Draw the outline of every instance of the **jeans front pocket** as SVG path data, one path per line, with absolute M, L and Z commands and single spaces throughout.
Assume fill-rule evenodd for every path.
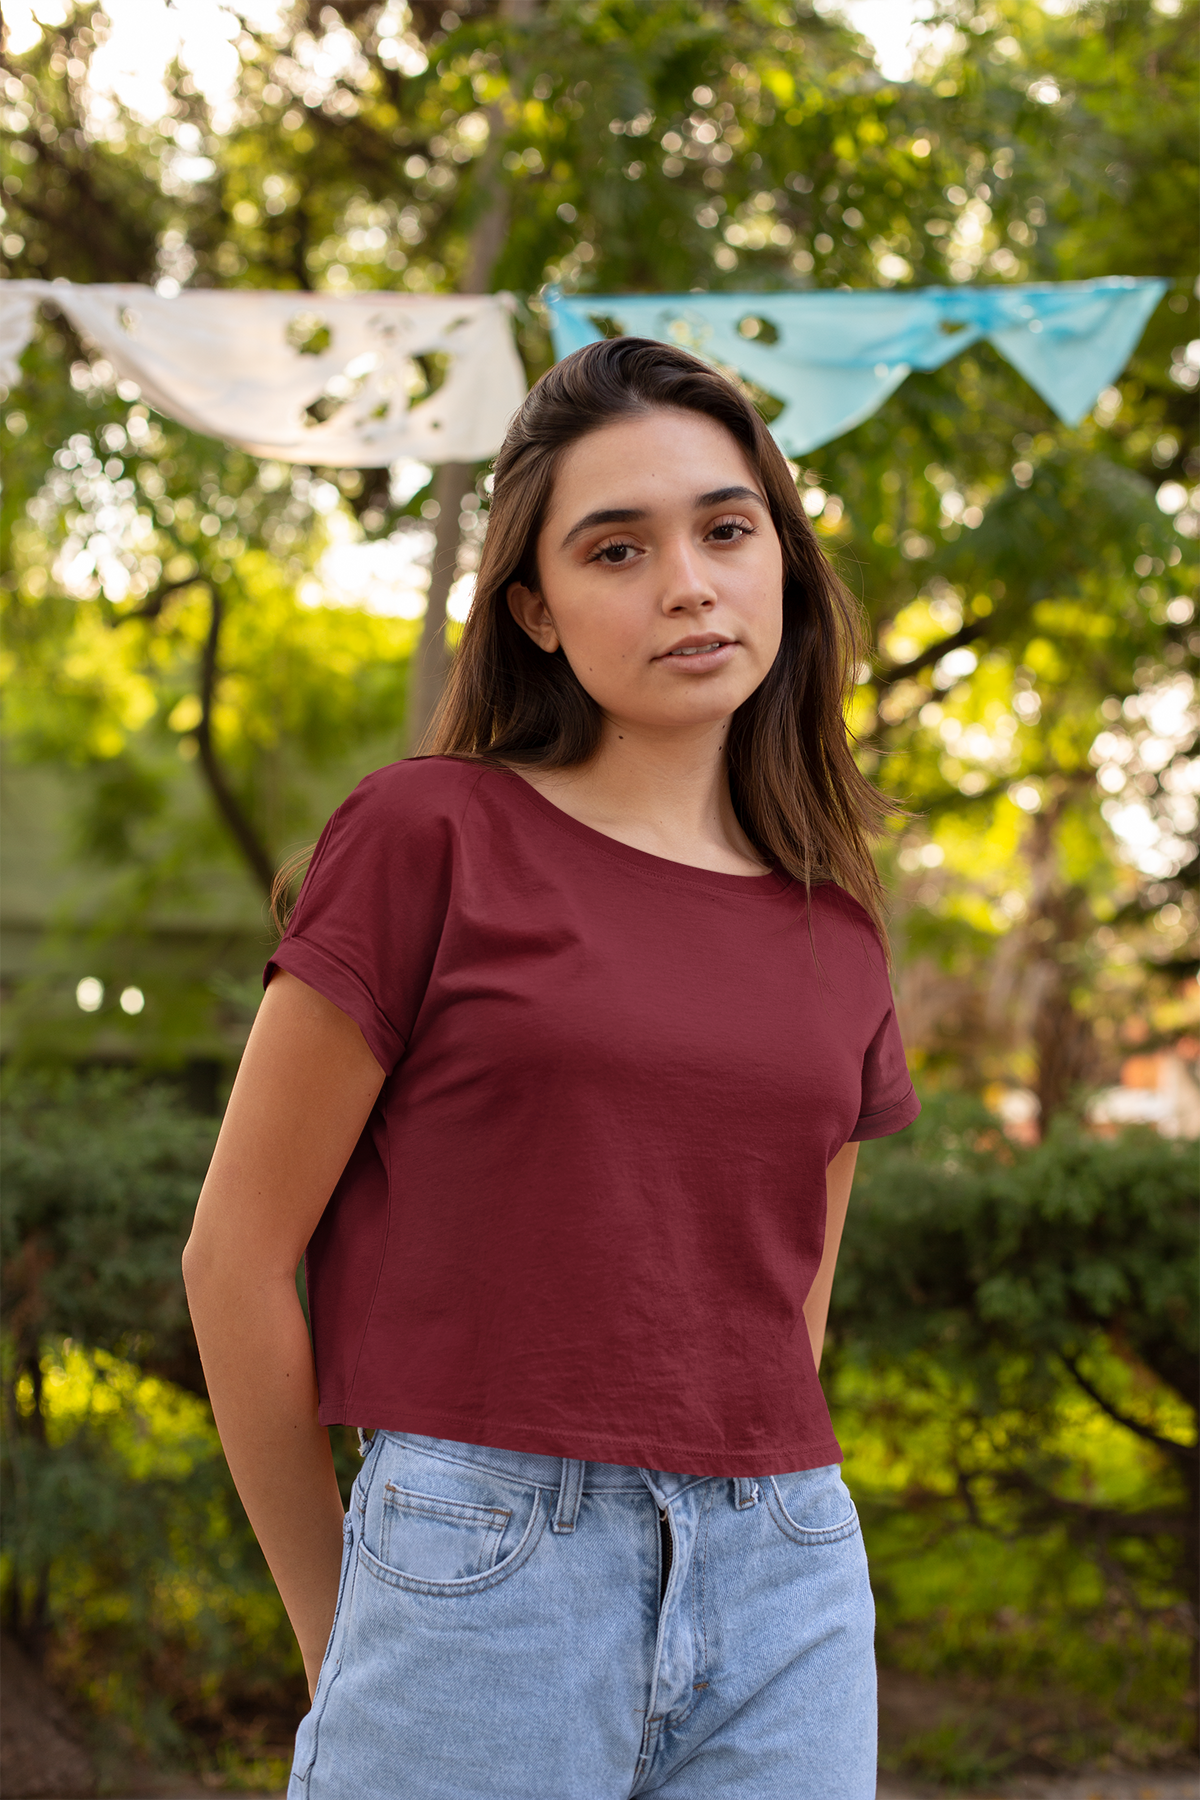
M 461 1454 L 457 1446 L 415 1442 L 389 1433 L 369 1492 L 358 1561 L 383 1585 L 417 1594 L 463 1596 L 496 1585 L 518 1569 L 535 1549 L 549 1516 L 546 1498 L 537 1486 Z
M 379 1554 L 382 1563 L 422 1580 L 442 1582 L 466 1579 L 494 1568 L 505 1531 L 512 1518 L 512 1509 L 410 1491 L 385 1482 Z
M 826 1467 L 771 1477 L 762 1485 L 768 1513 L 782 1534 L 793 1544 L 812 1546 L 835 1543 L 856 1535 L 860 1529 L 858 1516 L 837 1464 Z

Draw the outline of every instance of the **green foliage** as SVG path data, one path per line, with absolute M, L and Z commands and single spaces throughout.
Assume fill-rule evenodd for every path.
M 127 1358 L 201 1395 L 204 1391 L 180 1278 L 180 1257 L 216 1134 L 213 1122 L 188 1115 L 168 1088 L 148 1085 L 116 1070 L 76 1076 L 65 1072 L 8 1077 L 3 1092 L 6 1202 L 2 1221 L 4 1316 L 17 1353 L 12 1379 L 36 1380 L 43 1344 L 65 1338 Z
M 1026 0 L 1006 0 L 986 16 L 950 3 L 942 59 L 907 86 L 881 81 L 851 34 L 817 14 L 744 0 L 717 20 L 694 0 L 560 6 L 528 28 L 474 3 L 451 28 L 421 5 L 408 22 L 356 7 L 318 27 L 356 46 L 321 92 L 305 84 L 317 23 L 296 15 L 294 36 L 240 38 L 242 111 L 219 133 L 186 79 L 157 125 L 87 116 L 69 58 L 90 59 L 97 37 L 83 11 L 48 33 L 11 76 L 9 214 L 24 236 L 15 272 L 148 280 L 170 265 L 182 278 L 245 285 L 446 285 L 462 261 L 481 205 L 498 195 L 511 223 L 495 278 L 533 294 L 547 275 L 583 287 L 901 282 L 879 259 L 904 254 L 916 279 L 1063 277 L 1152 268 L 1178 277 L 1118 389 L 1077 432 L 1064 431 L 987 347 L 905 386 L 886 411 L 814 458 L 807 474 L 837 488 L 843 504 L 818 516 L 829 547 L 855 561 L 879 634 L 881 775 L 941 820 L 957 807 L 970 843 L 984 836 L 979 809 L 995 803 L 997 881 L 1019 854 L 1002 790 L 1018 777 L 1083 773 L 1098 695 L 1126 693 L 1180 659 L 1161 604 L 1193 553 L 1151 499 L 1162 473 L 1186 474 L 1190 402 L 1171 344 L 1186 333 L 1195 164 L 1189 146 L 1194 4 L 1170 18 L 1143 0 L 1105 0 L 1055 16 Z M 124 398 L 103 371 L 77 359 L 65 325 L 53 322 L 26 354 L 4 507 L 15 558 L 10 573 L 11 737 L 21 755 L 94 767 L 85 846 L 104 859 L 149 853 L 142 828 L 161 814 L 166 786 L 155 758 L 176 742 L 190 750 L 210 589 L 228 617 L 216 723 L 250 811 L 270 812 L 262 761 L 285 745 L 308 771 L 395 725 L 408 626 L 297 605 L 297 586 L 325 546 L 329 516 L 379 534 L 404 514 L 354 471 L 323 485 L 197 439 Z M 81 590 L 54 574 L 56 556 L 77 554 L 102 509 L 125 506 L 137 517 L 141 551 Z M 960 638 L 979 646 L 979 670 L 947 690 L 899 679 L 896 671 Z M 967 787 L 984 754 L 944 755 L 947 721 L 992 731 L 994 779 Z M 283 838 L 310 823 L 300 782 L 275 821 Z M 207 153 L 212 173 L 185 177 L 172 165 L 181 148 Z M 534 311 L 524 341 L 533 368 L 547 356 Z M 660 227 L 652 266 L 644 267 L 650 219 Z
M 1050 15 L 1032 0 L 939 7 L 949 32 L 913 82 L 884 82 L 851 31 L 812 8 L 742 0 L 716 14 L 699 0 L 547 0 L 527 24 L 487 0 L 457 10 L 344 7 L 239 36 L 238 105 L 219 129 L 186 78 L 159 121 L 87 113 L 86 86 L 67 70 L 92 58 L 96 35 L 84 9 L 44 35 L 7 80 L 14 148 L 4 190 L 22 273 L 311 289 L 443 290 L 470 276 L 527 295 L 519 339 L 532 376 L 550 357 L 538 290 L 551 278 L 580 291 L 907 285 L 1163 272 L 1173 285 L 1117 385 L 1071 430 L 985 345 L 907 382 L 876 417 L 810 457 L 801 476 L 823 540 L 865 602 L 876 649 L 854 711 L 865 767 L 918 814 L 890 851 L 915 960 L 941 960 L 954 992 L 940 1016 L 971 1022 L 916 1047 L 943 1079 L 1034 1083 L 1047 1117 L 1114 1070 L 1116 1015 L 1135 1000 L 1170 1035 L 1193 928 L 1187 716 L 1174 690 L 1195 635 L 1187 619 L 1200 513 L 1155 505 L 1162 482 L 1194 483 L 1195 214 L 1190 102 L 1195 72 L 1195 0 L 1169 18 L 1145 0 L 1104 0 Z M 383 471 L 289 472 L 193 438 L 122 395 L 55 319 L 32 348 L 10 413 L 7 735 L 14 755 L 78 769 L 76 848 L 141 876 L 99 907 L 125 929 L 135 906 L 203 900 L 206 873 L 224 860 L 258 882 L 364 771 L 398 752 L 412 623 L 330 605 L 313 577 L 331 540 L 374 543 L 417 523 L 422 497 L 393 498 Z M 1027 983 L 991 982 L 988 1031 L 974 1029 L 995 955 L 1030 966 Z M 476 556 L 488 500 L 482 481 L 463 566 Z M 198 775 L 208 784 L 209 823 L 184 796 Z M 224 792 L 196 747 L 207 729 Z M 202 674 L 219 607 L 211 694 Z M 1166 693 L 1171 733 L 1147 723 Z M 989 840 L 982 861 L 959 846 Z
M 264 1774 L 276 1784 L 283 1778 L 282 1750 L 303 1706 L 303 1675 L 283 1609 L 232 1486 L 206 1403 L 101 1351 L 87 1351 L 68 1342 L 42 1352 L 37 1389 L 26 1373 L 9 1390 L 18 1422 L 6 1432 L 3 1460 L 7 1540 L 2 1565 L 5 1621 L 36 1648 L 48 1645 L 57 1678 L 83 1700 L 111 1754 L 123 1744 L 172 1762 L 182 1756 L 214 1768 L 261 1753 L 267 1729 L 278 1765 Z
M 280 1604 L 231 1486 L 209 1411 L 182 1288 L 178 1261 L 214 1138 L 212 1122 L 189 1115 L 168 1089 L 101 1072 L 8 1078 L 3 1097 L 7 1193 L 3 1221 L 5 1541 L 2 1602 L 5 1624 L 35 1648 L 52 1646 L 54 1666 L 110 1733 L 161 1756 L 180 1753 L 237 1692 L 295 1687 L 295 1658 Z
M 1194 1518 L 1196 1490 L 1197 1207 L 1193 1149 L 1137 1130 L 1099 1141 L 1060 1123 L 1038 1147 L 1009 1145 L 977 1102 L 935 1097 L 910 1133 L 864 1148 L 833 1297 L 830 1391 L 868 1523 L 888 1656 L 924 1673 L 953 1671 L 1028 1686 L 1057 1676 L 1119 1712 L 1173 1742 L 1184 1728 L 1180 1706 L 1197 1642 Z
M 974 1368 L 980 1359 L 1025 1354 L 1038 1366 L 1081 1354 L 1096 1331 L 1120 1332 L 1126 1346 L 1182 1399 L 1190 1399 L 1197 1344 L 1197 1208 L 1192 1147 L 1136 1131 L 1111 1139 L 1087 1137 L 1064 1123 L 1036 1147 L 1009 1145 L 981 1104 L 963 1099 L 929 1103 L 911 1130 L 864 1151 L 839 1279 L 837 1316 L 841 1329 L 892 1354 L 935 1349 Z
M 1176 1538 L 1147 1530 L 1177 1487 L 1156 1450 L 1111 1419 L 1065 1376 L 1030 1412 L 1020 1367 L 1012 1372 L 1004 1405 L 984 1410 L 975 1389 L 941 1359 L 917 1356 L 869 1364 L 844 1356 L 829 1387 L 835 1423 L 846 1450 L 846 1476 L 862 1515 L 877 1605 L 879 1654 L 884 1667 L 932 1684 L 950 1703 L 939 1722 L 884 1734 L 884 1766 L 964 1786 L 1030 1767 L 1067 1769 L 1115 1755 L 1136 1764 L 1177 1757 L 1189 1742 L 1195 1623 L 1180 1586 Z M 1092 1355 L 1109 1393 L 1145 1402 L 1147 1384 L 1109 1351 Z M 1011 1479 L 1032 1470 L 1075 1508 L 1029 1507 L 1029 1490 Z M 1165 1405 L 1157 1402 L 1173 1428 L 1186 1429 L 1186 1410 Z
M 938 5 L 948 30 L 910 83 L 884 82 L 853 33 L 807 4 L 545 0 L 527 25 L 489 1 L 347 4 L 240 32 L 236 103 L 219 126 L 186 76 L 157 121 L 88 110 L 93 11 L 81 5 L 8 69 L 4 200 L 13 274 L 313 291 L 385 288 L 441 292 L 469 279 L 520 294 L 518 337 L 531 377 L 549 362 L 542 283 L 585 292 L 864 287 L 1166 274 L 1172 286 L 1123 374 L 1079 427 L 1069 428 L 984 344 L 904 384 L 884 409 L 797 471 L 820 537 L 864 602 L 873 648 L 852 713 L 864 766 L 914 814 L 884 849 L 915 1062 L 948 1091 L 1032 1083 L 1048 1120 L 1114 1074 L 1128 1017 L 1170 1042 L 1195 1019 L 1187 704 L 1200 509 L 1159 505 L 1163 482 L 1195 487 L 1195 197 L 1196 0 L 1169 17 L 1146 0 Z M 188 1051 L 228 1061 L 252 1005 L 262 869 L 308 838 L 359 775 L 398 754 L 415 622 L 336 601 L 321 573 L 330 546 L 375 544 L 421 527 L 425 490 L 391 489 L 385 471 L 284 470 L 184 431 L 129 395 L 48 307 L 6 410 L 2 588 L 9 767 L 55 769 L 73 798 L 61 849 L 76 878 L 12 1018 L 26 1058 L 99 1053 L 158 1062 Z M 906 1139 L 865 1147 L 835 1300 L 830 1383 L 876 1568 L 884 1656 L 904 1668 L 1090 1695 L 1142 1749 L 1172 1740 L 1193 1636 L 1180 1528 L 1193 1482 L 1194 1233 L 1186 1152 L 1139 1133 L 1099 1142 L 1057 1129 L 1035 1150 L 1014 1149 L 980 1106 L 936 1099 Z M 167 1744 L 237 1738 L 230 1719 L 299 1695 L 294 1648 L 216 1451 L 182 1306 L 176 1263 L 213 1130 L 155 1090 L 102 1077 L 20 1084 L 9 1098 L 4 1606 L 97 1706 Z M 933 1727 L 908 1762 L 937 1779 L 989 1778 L 1011 1762 L 1012 1744 L 968 1720 Z M 78 1015 L 70 993 L 84 967 L 146 988 L 144 1013 Z M 185 915 L 213 933 L 144 976 L 129 947 Z M 488 506 L 482 470 L 460 567 L 477 555 Z M 1067 1763 L 1102 1743 L 1086 1721 L 1053 1752 Z M 1123 806 L 1146 814 L 1143 847 L 1113 831 Z M 266 1765 L 287 1726 L 236 1751 Z M 239 907 L 249 947 L 233 958 L 222 935 Z

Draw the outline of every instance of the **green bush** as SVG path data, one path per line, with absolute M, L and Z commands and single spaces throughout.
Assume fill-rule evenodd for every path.
M 178 1261 L 215 1136 L 215 1123 L 189 1114 L 169 1089 L 114 1072 L 17 1078 L 5 1088 L 4 1347 L 4 1547 L 0 1579 L 4 1623 L 123 1738 L 159 1756 L 228 1748 L 242 1719 L 248 1755 L 268 1729 L 278 1746 L 304 1702 L 300 1663 L 281 1604 L 233 1488 L 212 1422 L 186 1310 Z
M 1042 1762 L 1062 1766 L 1114 1749 L 1144 1761 L 1179 1749 L 1194 1630 L 1189 1499 L 1194 1491 L 1195 1197 L 1192 1150 L 1137 1131 L 1099 1141 L 1062 1126 L 1038 1149 L 1014 1149 L 976 1105 L 934 1098 L 908 1134 L 863 1148 L 832 1314 L 826 1381 L 873 1562 L 883 1659 L 922 1677 L 949 1677 L 1025 1695 L 1066 1694 L 1053 1716 L 950 1717 L 912 1734 L 899 1760 L 929 1779 L 988 1780 L 1040 1743 Z M 178 1260 L 215 1133 L 162 1086 L 95 1073 L 12 1081 L 3 1094 L 7 1167 L 3 1254 L 5 1300 L 2 1601 L 5 1619 L 105 1721 L 156 1754 L 186 1755 L 233 1780 L 279 1782 L 290 1729 L 305 1700 L 300 1664 L 286 1619 L 221 1457 L 187 1321 Z M 336 1442 L 346 1481 L 358 1462 Z
M 1071 1729 L 1060 1721 L 1052 1763 L 1123 1747 L 1129 1756 L 1167 1754 L 1190 1730 L 1185 1695 L 1195 1680 L 1196 1315 L 1197 1209 L 1194 1149 L 1139 1130 L 1100 1140 L 1062 1123 L 1035 1149 L 1009 1145 L 986 1110 L 967 1100 L 933 1098 L 910 1133 L 863 1148 L 834 1297 L 826 1381 L 871 1550 L 884 1658 L 917 1674 L 961 1676 L 1031 1692 L 1050 1683 L 1097 1704 Z
M 27 1375 L 37 1390 L 42 1345 L 66 1338 L 128 1358 L 198 1395 L 206 1393 L 180 1278 L 180 1259 L 218 1125 L 187 1112 L 170 1086 L 144 1082 L 128 1072 L 101 1070 L 80 1074 L 64 1071 L 11 1076 L 0 1093 L 4 1135 L 5 1203 L 0 1239 L 5 1323 L 15 1358 L 14 1376 Z

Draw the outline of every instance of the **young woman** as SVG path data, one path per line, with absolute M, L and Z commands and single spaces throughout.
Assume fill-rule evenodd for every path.
M 705 1800 L 874 1800 L 873 1608 L 861 1539 L 816 1371 L 858 1141 L 901 1130 L 918 1112 L 895 1023 L 868 839 L 885 808 L 850 757 L 842 709 L 857 660 L 853 608 L 819 551 L 781 454 L 752 408 L 725 378 L 682 351 L 627 337 L 584 348 L 542 377 L 516 418 L 497 461 L 485 557 L 431 754 L 366 779 L 327 825 L 274 958 L 184 1258 L 188 1292 L 220 1432 L 236 1482 L 294 1624 L 313 1692 L 290 1779 L 291 1800 Z M 325 1427 L 340 1422 L 374 1432 L 344 1518 Z M 305 1254 L 313 1347 L 293 1282 Z

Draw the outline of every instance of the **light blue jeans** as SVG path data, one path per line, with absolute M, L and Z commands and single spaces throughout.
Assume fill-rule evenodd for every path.
M 394 1432 L 377 1432 L 352 1493 L 335 1621 L 311 1710 L 299 1730 L 287 1800 L 623 1800 L 645 1794 L 691 1800 L 875 1800 L 876 1725 L 873 1607 L 859 1522 L 837 1466 L 758 1479 L 713 1478 L 525 1454 Z

